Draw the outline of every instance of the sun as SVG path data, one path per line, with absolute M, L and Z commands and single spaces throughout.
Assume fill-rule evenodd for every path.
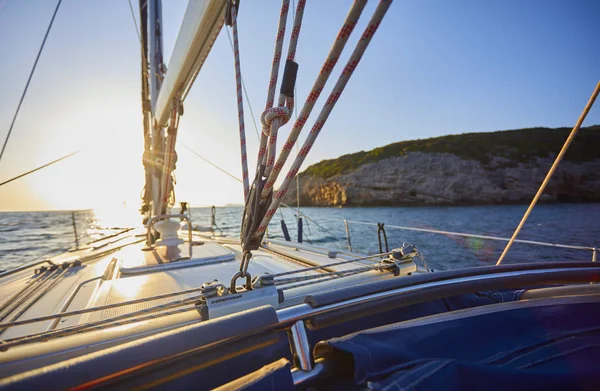
M 139 196 L 144 185 L 144 172 L 142 163 L 143 139 L 138 105 L 132 101 L 116 99 L 108 104 L 100 104 L 100 102 L 86 102 L 70 111 L 53 122 L 46 123 L 43 134 L 32 147 L 35 164 L 42 164 L 64 154 L 79 150 L 78 154 L 39 173 L 31 183 L 31 187 L 36 196 L 52 209 L 98 209 L 106 217 L 111 208 L 122 210 L 124 205 L 134 210 L 140 206 Z

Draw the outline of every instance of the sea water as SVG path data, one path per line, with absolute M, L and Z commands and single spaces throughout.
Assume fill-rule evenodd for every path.
M 430 267 L 439 270 L 472 266 L 491 265 L 496 262 L 506 242 L 394 228 L 394 226 L 427 230 L 440 230 L 498 237 L 509 237 L 518 224 L 526 208 L 523 204 L 491 206 L 332 208 L 300 208 L 303 219 L 303 242 L 336 249 L 348 249 L 348 242 L 344 221 L 348 221 L 350 240 L 353 252 L 371 254 L 380 252 L 377 223 L 384 223 L 389 249 L 399 247 L 405 242 L 415 245 L 422 253 Z M 0 212 L 0 270 L 5 270 L 75 247 L 72 211 L 50 212 Z M 549 243 L 591 247 L 600 247 L 600 204 L 544 204 L 535 208 L 518 238 Z M 592 261 L 592 251 L 515 243 L 506 258 L 505 263 L 557 261 Z M 122 214 L 116 213 L 109 220 L 105 211 L 86 210 L 74 212 L 78 240 L 83 244 L 99 237 L 103 228 L 123 228 L 135 223 L 129 215 L 127 221 L 118 221 Z M 238 238 L 243 207 L 216 207 L 217 231 Z M 292 240 L 297 242 L 297 209 L 284 208 L 274 216 L 269 228 L 268 237 L 282 239 L 281 220 L 285 222 Z M 211 208 L 192 208 L 193 224 L 209 227 L 211 219 Z M 385 243 L 381 235 L 384 252 Z

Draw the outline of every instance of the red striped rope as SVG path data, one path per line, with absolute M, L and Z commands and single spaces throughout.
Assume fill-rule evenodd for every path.
M 357 0 L 353 4 L 346 17 L 344 22 L 313 86 L 294 124 L 286 142 L 283 146 L 282 150 L 264 187 L 262 196 L 266 197 L 271 190 L 291 152 L 304 126 L 314 107 L 316 102 L 329 78 L 333 69 L 337 62 L 366 4 L 367 0 Z
M 245 201 L 248 197 L 249 189 L 248 168 L 247 159 L 246 142 L 244 116 L 242 83 L 238 36 L 237 21 L 237 7 L 231 7 L 232 26 L 234 55 L 236 82 L 239 129 L 241 157 L 242 175 L 244 194 Z
M 294 109 L 294 98 L 280 94 L 278 104 L 279 108 L 286 107 L 287 109 L 285 114 L 281 114 L 278 118 L 270 123 L 268 156 L 266 162 L 264 176 L 268 177 L 272 171 L 275 163 L 278 131 L 280 127 L 286 124 L 290 119 Z M 294 61 L 298 41 L 303 17 L 306 0 L 300 0 L 297 5 L 296 14 L 288 48 L 288 54 L 286 59 L 290 61 Z M 261 196 L 266 198 L 270 192 L 263 192 Z
M 179 119 L 179 106 L 181 102 L 177 96 L 172 106 L 172 111 L 170 119 L 168 136 L 167 139 L 167 152 L 165 155 L 166 159 L 163 163 L 162 181 L 163 187 L 161 196 L 162 208 L 168 208 L 171 191 L 174 191 L 172 173 L 174 169 L 175 157 L 175 145 L 177 134 Z
M 276 39 L 274 55 L 273 59 L 270 79 L 268 88 L 267 99 L 265 108 L 265 112 L 273 107 L 280 63 L 284 37 L 286 26 L 287 16 L 289 9 L 289 0 L 283 0 L 280 15 Z M 267 143 L 268 139 L 271 134 L 271 128 L 266 128 L 263 124 L 263 130 L 261 137 L 257 162 L 257 170 L 260 169 L 260 165 L 265 164 L 265 155 L 267 151 Z
M 392 0 L 381 0 L 355 48 L 322 109 L 302 148 L 293 163 L 280 188 L 276 193 L 271 203 L 254 236 L 259 237 L 263 234 L 266 229 L 268 224 L 288 190 L 290 184 L 298 172 L 306 156 L 312 147 L 316 139 L 340 96 L 361 59 L 373 36 L 391 4 Z M 341 35 L 345 37 L 351 33 L 351 28 L 348 32 L 344 26 L 335 40 L 339 39 Z

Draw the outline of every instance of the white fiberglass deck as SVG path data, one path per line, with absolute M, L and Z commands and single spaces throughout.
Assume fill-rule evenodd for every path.
M 26 336 L 47 333 L 52 337 L 42 344 L 25 344 L 12 347 L 0 356 L 0 362 L 10 362 L 20 358 L 40 356 L 41 351 L 53 353 L 74 349 L 72 354 L 92 351 L 160 330 L 203 320 L 197 305 L 203 294 L 202 285 L 208 282 L 218 282 L 224 289 L 229 288 L 231 277 L 239 270 L 242 251 L 236 238 L 211 238 L 194 233 L 191 257 L 188 241 L 175 246 L 147 248 L 142 231 L 128 231 L 118 235 L 92 243 L 87 247 L 58 256 L 45 263 L 11 272 L 4 276 L 0 289 L 1 324 L 20 322 L 46 316 L 50 319 L 32 323 L 19 324 L 0 330 L 0 339 L 10 344 Z M 283 290 L 269 285 L 246 293 L 236 306 L 219 308 L 210 310 L 210 318 L 266 304 L 281 308 L 301 303 L 307 295 L 368 281 L 395 278 L 392 272 L 376 269 L 339 278 L 329 278 L 322 282 L 302 283 L 302 277 L 349 270 L 374 264 L 382 259 L 352 261 L 361 255 L 290 243 L 273 241 L 253 252 L 248 271 L 253 276 L 299 271 L 291 276 L 299 278 L 299 282 L 287 284 Z M 84 327 L 91 322 L 99 325 L 84 332 L 53 338 L 56 333 L 70 333 L 73 328 Z M 190 298 L 173 312 L 173 307 L 155 310 L 156 306 L 168 304 Z M 151 316 L 128 318 L 131 314 L 146 310 L 154 310 Z M 315 266 L 329 265 L 340 261 L 351 261 L 344 264 L 315 269 Z M 128 323 L 114 323 L 115 319 L 126 319 Z M 416 266 L 403 272 L 407 274 L 416 270 Z M 246 279 L 238 279 L 238 285 L 244 284 Z M 118 305 L 132 300 L 132 304 Z M 72 316 L 60 315 L 74 312 Z

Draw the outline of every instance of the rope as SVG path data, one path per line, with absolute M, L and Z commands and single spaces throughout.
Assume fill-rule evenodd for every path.
M 295 285 L 291 287 L 283 288 L 283 290 L 295 288 L 302 286 L 315 284 L 330 280 L 334 278 L 346 277 L 374 270 L 386 270 L 398 267 L 395 264 L 391 263 L 388 265 L 376 264 L 354 269 L 342 271 L 331 272 L 317 275 L 297 277 L 283 279 L 279 281 L 275 281 L 275 285 L 286 285 L 298 282 L 311 281 L 306 284 Z
M 48 270 L 41 276 L 32 283 L 29 284 L 33 286 L 32 289 L 19 292 L 18 296 L 16 295 L 12 298 L 8 306 L 4 308 L 0 314 L 0 321 L 5 319 L 30 298 L 41 288 L 42 288 L 51 277 L 59 273 L 59 269 L 55 268 L 51 270 Z
M 176 98 L 173 104 L 167 138 L 167 150 L 165 153 L 166 158 L 163 162 L 162 171 L 162 208 L 166 208 L 173 205 L 175 200 L 174 193 L 174 181 L 173 172 L 175 169 L 175 164 L 177 159 L 175 149 L 175 145 L 180 117 L 182 110 L 182 101 Z
M 359 258 L 331 263 L 328 264 L 311 267 L 279 273 L 269 275 L 269 278 L 274 278 L 294 274 L 323 269 L 329 268 L 334 266 L 338 266 L 342 265 L 361 261 L 366 260 L 370 260 L 374 258 L 379 258 L 390 255 L 391 252 L 376 254 Z
M 133 323 L 155 318 L 161 316 L 166 316 L 187 311 L 194 308 L 179 308 L 161 313 L 155 313 L 157 312 L 170 309 L 172 307 L 178 307 L 192 304 L 200 298 L 194 297 L 185 302 L 181 302 L 176 305 L 169 303 L 162 305 L 107 319 L 96 322 L 79 325 L 63 329 L 44 332 L 0 341 L 0 351 L 5 351 L 12 347 L 28 343 L 62 337 L 75 334 L 79 334 L 88 331 L 102 329 L 106 327 L 110 327 L 119 326 L 124 324 Z
M 12 178 L 0 183 L 0 186 L 2 186 L 16 180 L 21 178 L 38 171 L 42 169 L 52 165 L 68 158 L 82 151 L 78 150 L 62 157 L 45 164 L 36 168 L 16 176 Z
M 10 323 L 0 324 L 0 330 L 12 327 L 44 321 L 63 318 L 106 310 L 141 303 L 183 295 L 199 292 L 203 292 L 206 288 L 193 288 L 185 290 L 174 292 L 137 299 L 123 302 L 110 304 L 89 308 L 44 316 L 12 322 Z
M 255 234 L 255 237 L 260 237 L 264 232 L 269 222 L 287 191 L 291 182 L 299 170 L 301 165 L 312 146 L 353 73 L 385 14 L 391 4 L 391 0 L 382 0 L 377 7 L 371 19 L 333 89 L 328 98 L 304 144 L 284 180 L 280 188 L 276 193 Z M 348 33 L 343 27 L 337 39 L 344 39 L 345 35 L 349 35 L 354 26 L 355 22 Z M 270 182 L 273 186 L 274 179 L 269 178 L 265 189 Z M 327 69 L 329 65 L 326 62 L 323 68 Z M 310 100 L 314 89 L 306 100 Z M 303 119 L 302 114 L 297 122 Z
M 28 298 L 33 288 L 45 280 L 46 275 L 50 273 L 49 271 L 43 275 L 38 276 L 31 280 L 15 294 L 3 303 L 0 307 L 0 321 L 5 318 L 24 300 L 21 296 L 26 293 Z M 20 299 L 19 303 L 15 302 Z
M 62 271 L 54 275 L 53 280 L 48 286 L 46 286 L 44 290 L 39 293 L 34 297 L 30 298 L 28 302 L 23 306 L 19 310 L 19 311 L 12 315 L 9 321 L 10 322 L 14 321 L 21 316 L 38 301 L 55 286 L 60 282 L 62 277 L 68 272 L 68 268 L 64 268 Z
M 240 70 L 240 79 L 242 87 L 246 100 L 253 123 L 257 139 L 260 140 L 260 137 L 257 125 L 257 122 L 254 114 L 245 83 Z M 232 52 L 235 56 L 235 52 L 231 35 L 228 29 L 224 30 L 226 31 Z
M 297 213 L 299 219 L 300 217 L 300 180 L 299 176 L 296 176 L 296 189 Z M 295 121 L 297 121 L 298 117 L 298 112 L 297 105 L 294 106 L 294 111 Z M 292 6 L 293 17 L 295 20 L 295 0 L 292 0 L 292 2 L 293 8 Z M 299 147 L 297 143 L 296 145 L 296 155 L 298 155 L 299 151 Z M 294 86 L 294 95 L 297 96 L 296 86 Z M 307 239 L 310 244 L 310 240 Z M 309 234 L 310 232 L 310 227 L 309 229 Z
M 571 143 L 577 134 L 590 109 L 593 105 L 600 91 L 600 83 L 599 81 L 588 102 L 578 120 L 564 144 L 562 148 L 533 199 L 520 222 L 506 246 L 496 264 L 496 265 L 500 265 L 532 211 L 547 185 Z
M 341 28 L 322 68 L 291 130 L 287 140 L 282 149 L 275 165 L 266 183 L 265 188 L 267 193 L 273 186 L 301 132 L 321 93 L 330 76 L 332 71 L 338 60 L 366 4 L 366 0 L 359 0 L 354 2 Z
M 271 80 L 267 102 L 267 106 L 262 118 L 263 128 L 259 149 L 256 173 L 249 197 L 246 201 L 241 230 L 242 246 L 246 252 L 259 247 L 270 220 L 273 216 L 278 206 L 273 204 L 273 187 L 269 182 L 270 172 L 273 167 L 267 163 L 266 146 L 268 136 L 274 136 L 281 122 L 274 110 L 278 110 L 284 115 L 289 106 L 293 109 L 293 90 L 297 68 L 297 64 L 289 61 L 286 64 L 286 73 L 283 78 L 281 99 L 285 100 L 287 107 L 278 107 L 272 110 L 274 90 L 277 79 L 276 69 L 281 55 L 281 42 L 283 38 L 285 20 L 283 16 L 287 14 L 287 7 L 289 2 L 284 1 L 274 60 L 274 68 Z M 366 0 L 354 3 L 349 15 L 354 15 L 357 20 L 360 12 L 353 13 L 357 4 L 362 4 L 358 9 L 362 12 Z M 347 39 L 348 31 L 342 27 L 342 31 L 337 38 L 343 37 L 344 43 Z M 295 55 L 295 47 L 290 47 L 290 56 Z M 272 121 L 271 128 L 266 127 L 270 117 Z M 344 25 L 353 28 L 356 22 Z M 296 21 L 300 20 L 300 11 L 296 15 Z M 296 39 L 290 39 L 290 46 L 292 46 Z M 264 190 L 269 183 L 268 192 Z M 291 115 L 291 110 L 286 112 Z M 325 65 L 322 69 L 328 69 Z M 307 100 L 311 99 L 310 94 Z M 285 120 L 290 118 L 286 116 Z M 339 57 L 338 53 L 335 58 Z
M 286 123 L 292 115 L 294 100 L 293 93 L 298 65 L 293 61 L 295 54 L 303 13 L 301 9 L 297 11 L 292 34 L 288 48 L 288 54 L 279 98 L 278 107 L 273 107 L 279 68 L 289 6 L 289 0 L 283 0 L 280 15 L 274 55 L 265 109 L 261 117 L 263 131 L 261 135 L 255 175 L 251 189 L 245 201 L 245 206 L 240 234 L 242 246 L 245 253 L 260 247 L 263 235 L 255 236 L 257 226 L 262 219 L 267 206 L 271 203 L 272 191 L 263 197 L 263 188 L 274 163 L 277 133 L 279 127 Z M 269 151 L 267 156 L 267 140 L 269 144 Z M 306 2 L 302 1 L 299 5 L 303 7 Z
M 265 178 L 269 176 L 273 168 L 275 162 L 277 137 L 279 128 L 289 121 L 294 110 L 294 93 L 297 64 L 294 62 L 297 44 L 300 32 L 306 0 L 299 0 L 294 18 L 294 24 L 290 39 L 286 61 L 286 66 L 282 83 L 282 89 L 279 96 L 278 107 L 266 110 L 261 117 L 261 121 L 263 125 L 263 134 L 268 130 L 269 142 L 268 156 L 264 173 Z M 289 91 L 284 91 L 287 82 L 286 78 L 293 78 L 293 88 Z M 270 191 L 262 191 L 262 198 L 269 196 Z
M 27 264 L 32 264 L 39 260 L 43 258 L 50 258 L 56 255 L 62 254 L 63 253 L 70 248 L 71 248 L 71 245 L 76 241 L 72 241 L 72 242 L 66 245 L 59 248 L 55 248 L 54 250 L 51 250 L 44 254 L 37 257 L 32 260 L 28 261 Z M 83 234 L 82 234 L 81 238 L 85 235 Z
M 248 168 L 247 159 L 246 142 L 244 116 L 242 86 L 241 71 L 238 36 L 237 21 L 237 6 L 232 6 L 231 10 L 233 41 L 233 45 L 236 79 L 237 101 L 240 142 L 241 160 L 244 196 L 244 200 L 248 199 L 249 187 Z
M 280 288 L 278 290 L 283 292 L 287 290 L 294 289 L 307 286 L 318 284 L 329 281 L 339 278 L 339 276 L 329 276 L 320 279 L 314 280 L 310 280 L 307 282 L 302 283 Z M 350 274 L 345 275 L 342 277 L 345 277 L 356 274 L 362 273 L 362 270 L 361 272 Z
M 0 161 L 1 161 L 14 126 L 16 120 L 20 111 L 21 106 L 23 102 L 29 87 L 31 81 L 35 71 L 42 52 L 55 19 L 57 13 L 62 2 L 62 0 L 58 0 L 57 4 L 46 32 L 35 60 L 24 89 L 12 120 L 0 154 Z
M 276 137 L 276 134 L 271 134 L 272 130 L 278 129 L 279 121 L 273 121 L 278 116 L 284 116 L 288 114 L 283 107 L 272 110 L 274 102 L 276 88 L 283 43 L 286 27 L 287 15 L 289 8 L 289 0 L 283 0 L 279 20 L 274 53 L 265 109 L 261 117 L 262 131 L 259 145 L 259 149 L 257 163 L 257 171 L 259 171 L 261 166 L 265 164 L 265 160 L 267 148 L 267 141 L 271 135 Z M 267 114 L 270 114 L 269 119 L 265 118 Z M 271 120 L 273 126 L 271 130 Z

